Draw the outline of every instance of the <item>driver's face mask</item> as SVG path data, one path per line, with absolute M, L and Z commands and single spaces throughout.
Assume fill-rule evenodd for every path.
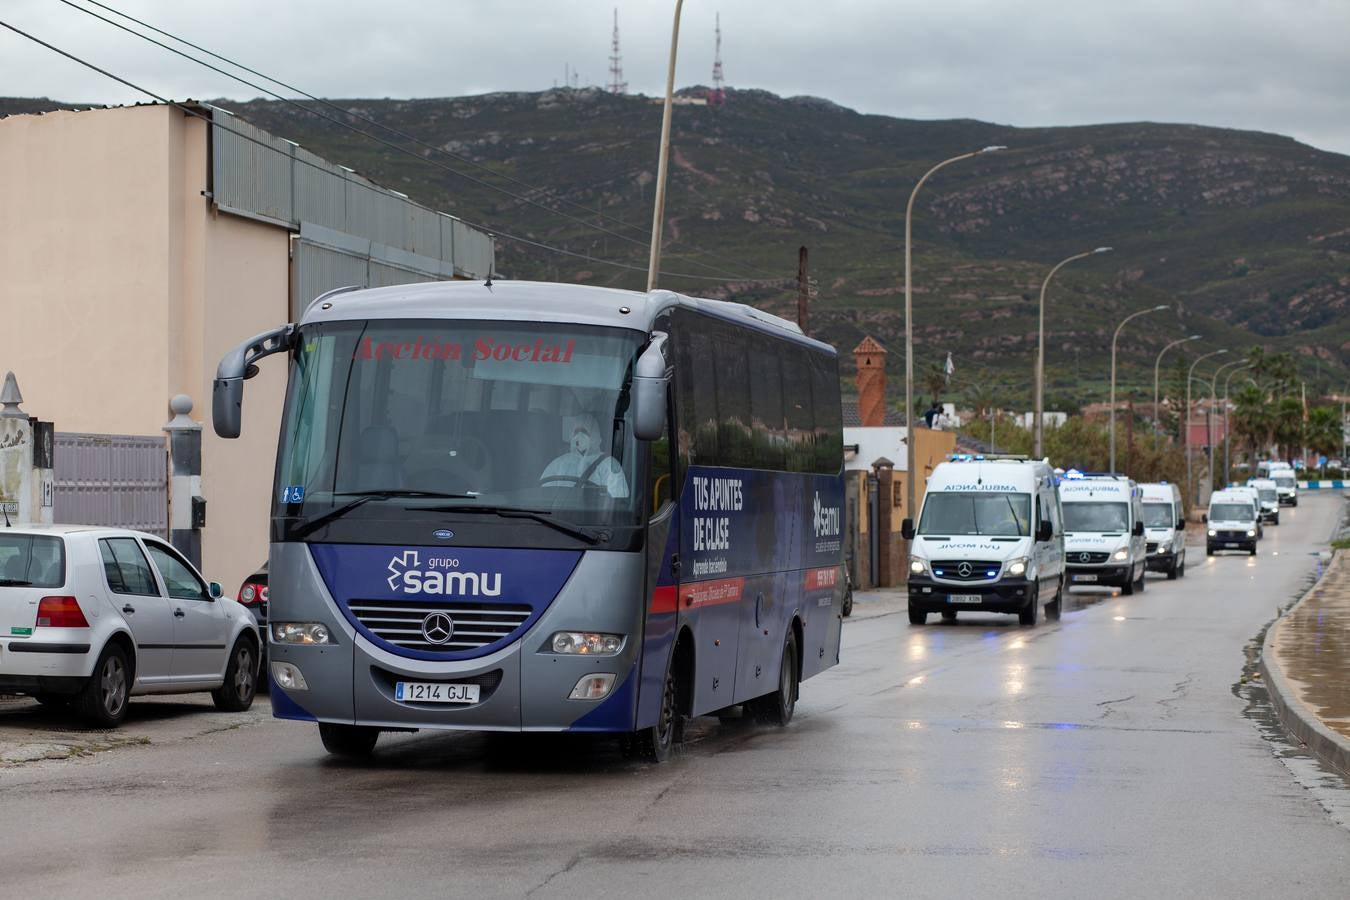
M 574 431 L 572 442 L 572 450 L 579 455 L 584 456 L 588 453 L 591 448 L 591 439 L 589 433 L 583 429 L 579 428 Z

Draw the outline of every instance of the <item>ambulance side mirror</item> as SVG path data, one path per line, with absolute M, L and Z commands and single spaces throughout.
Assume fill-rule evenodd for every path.
M 905 518 L 902 523 L 901 533 L 904 540 L 911 541 L 915 538 L 916 532 L 912 518 Z
M 637 439 L 650 441 L 659 439 L 664 432 L 667 418 L 667 399 L 668 369 L 665 350 L 668 336 L 662 332 L 654 332 L 648 346 L 635 364 L 632 385 L 632 409 L 634 434 Z
M 1145 532 L 1143 521 L 1136 521 L 1133 526 L 1132 533 L 1133 536 L 1143 536 Z
M 1048 542 L 1052 540 L 1053 536 L 1053 524 L 1049 521 L 1044 520 L 1039 523 L 1035 537 L 1037 542 Z

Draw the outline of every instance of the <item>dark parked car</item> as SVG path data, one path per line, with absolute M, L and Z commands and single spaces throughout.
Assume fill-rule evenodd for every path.
M 256 621 L 261 641 L 261 656 L 265 667 L 268 635 L 267 625 L 268 593 L 268 571 L 267 562 L 264 562 L 257 571 L 245 579 L 238 592 L 237 601 L 251 612 Z M 265 677 L 266 673 L 265 668 L 261 670 Z

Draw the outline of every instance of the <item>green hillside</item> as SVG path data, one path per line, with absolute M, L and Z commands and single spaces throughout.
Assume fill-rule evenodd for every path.
M 815 98 L 781 98 L 762 91 L 732 91 L 726 107 L 676 107 L 663 268 L 727 279 L 663 278 L 663 286 L 705 296 L 733 297 L 794 317 L 797 246 L 807 244 L 819 292 L 812 309 L 811 332 L 848 351 L 868 332 L 890 347 L 893 378 L 903 370 L 903 221 L 908 192 L 925 169 L 943 158 L 994 143 L 1010 149 L 953 165 L 929 181 L 915 209 L 914 292 L 918 367 L 953 355 L 960 379 L 992 384 L 1006 405 L 1029 407 L 1039 285 L 1050 265 L 1073 253 L 1105 243 L 1117 249 L 1064 269 L 1050 288 L 1048 407 L 1059 408 L 1105 398 L 1110 333 L 1124 313 L 1163 302 L 1179 309 L 1133 322 L 1121 339 L 1121 383 L 1141 401 L 1151 398 L 1153 358 L 1164 343 L 1189 333 L 1205 333 L 1204 349 L 1261 345 L 1296 352 L 1311 395 L 1340 388 L 1350 371 L 1350 157 L 1321 152 L 1280 136 L 1194 126 L 1141 123 L 1026 130 L 975 121 L 916 121 L 861 114 Z M 572 259 L 502 240 L 498 256 L 501 275 L 642 288 L 645 274 L 603 265 L 594 256 L 645 268 L 661 110 L 646 97 L 615 97 L 591 89 L 426 100 L 343 100 L 335 102 L 484 167 L 488 172 L 385 134 L 414 153 L 402 154 L 279 102 L 220 103 L 236 114 L 430 205 L 490 227 L 592 257 Z M 448 170 L 464 172 L 623 235 L 607 234 L 474 183 Z M 544 188 L 534 192 L 490 173 Z

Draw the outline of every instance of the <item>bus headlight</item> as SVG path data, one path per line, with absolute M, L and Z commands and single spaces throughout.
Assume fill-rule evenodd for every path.
M 926 561 L 920 558 L 911 558 L 910 571 L 912 575 L 925 575 L 928 571 Z
M 328 644 L 332 643 L 330 631 L 327 626 L 321 623 L 299 623 L 280 622 L 270 624 L 272 642 L 283 644 Z
M 1006 569 L 1006 574 L 1013 577 L 1019 577 L 1026 574 L 1028 560 L 1025 558 L 1017 558 L 1008 562 Z
M 1129 554 L 1127 549 L 1123 548 L 1114 552 L 1113 559 L 1117 561 L 1124 561 L 1128 559 Z
M 598 673 L 585 676 L 579 680 L 569 695 L 569 700 L 600 700 L 607 696 L 612 688 L 616 677 L 614 673 Z
M 553 653 L 572 655 L 611 656 L 618 654 L 624 646 L 624 635 L 597 633 L 556 632 L 550 640 L 550 647 Z
M 274 660 L 271 664 L 271 672 L 273 680 L 281 687 L 287 690 L 298 691 L 307 691 L 308 687 L 303 675 L 297 667 L 289 663 Z

